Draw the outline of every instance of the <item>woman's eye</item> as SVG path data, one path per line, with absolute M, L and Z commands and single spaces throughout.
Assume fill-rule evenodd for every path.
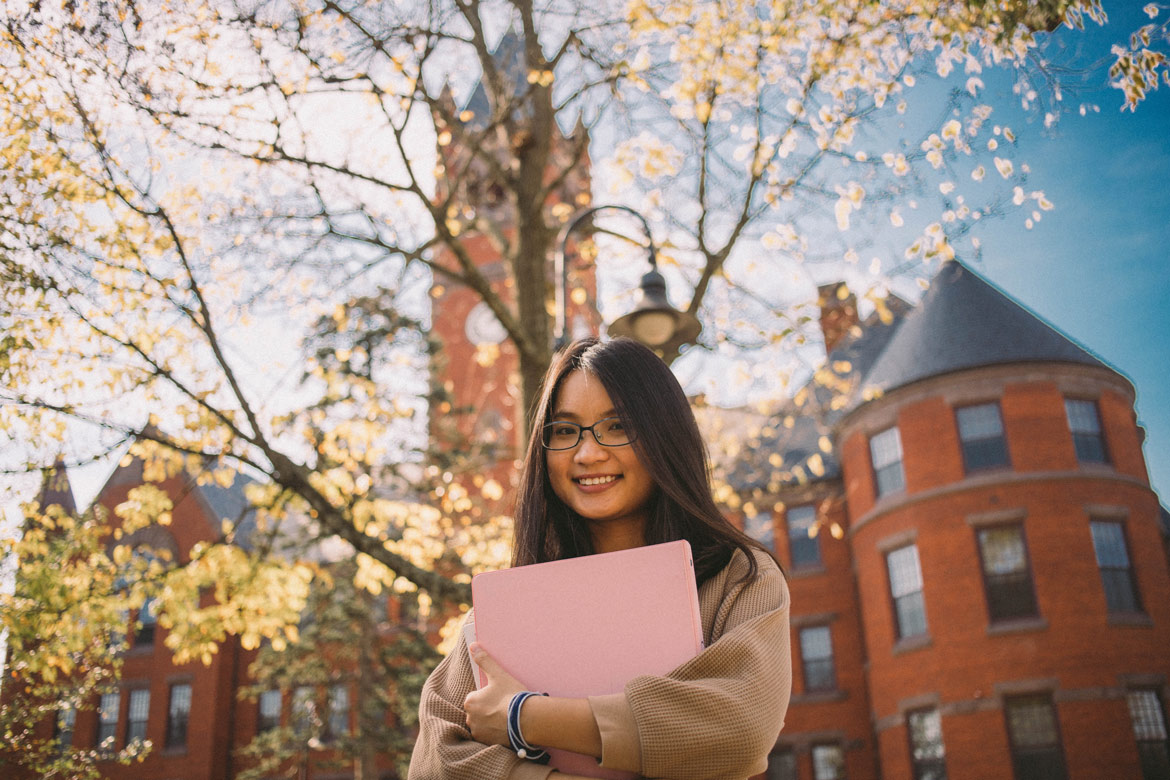
M 576 426 L 565 424 L 555 425 L 552 432 L 557 436 L 575 436 L 577 432 Z

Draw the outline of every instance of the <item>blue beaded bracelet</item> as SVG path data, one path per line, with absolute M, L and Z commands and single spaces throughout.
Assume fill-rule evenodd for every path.
M 548 696 L 548 694 L 529 691 L 524 691 L 514 695 L 509 704 L 507 716 L 507 729 L 510 745 L 520 758 L 542 763 L 547 762 L 550 755 L 543 749 L 529 745 L 524 739 L 520 729 L 520 712 L 523 704 L 530 696 Z

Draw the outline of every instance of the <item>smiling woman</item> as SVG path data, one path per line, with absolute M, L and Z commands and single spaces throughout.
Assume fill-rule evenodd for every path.
M 678 780 L 739 780 L 764 771 L 787 707 L 791 685 L 787 585 L 772 554 L 731 525 L 715 506 L 708 480 L 706 449 L 683 391 L 667 366 L 647 348 L 626 338 L 605 342 L 589 339 L 572 344 L 553 359 L 536 412 L 520 482 L 513 567 L 684 539 L 692 546 L 706 650 L 665 676 L 637 676 L 619 693 L 578 699 L 535 696 L 477 646 L 460 643 L 427 680 L 420 703 L 420 731 L 410 767 L 410 780 L 447 780 L 513 778 L 573 780 L 573 776 L 527 759 L 550 747 L 595 756 L 603 768 Z M 488 677 L 487 685 L 476 691 L 468 651 Z

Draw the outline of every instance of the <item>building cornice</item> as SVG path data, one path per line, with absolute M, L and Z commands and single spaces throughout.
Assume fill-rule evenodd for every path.
M 1088 469 L 1063 471 L 1009 472 L 1003 471 L 992 474 L 982 474 L 966 478 L 960 481 L 908 494 L 901 493 L 881 498 L 870 510 L 849 525 L 848 534 L 852 535 L 872 521 L 910 506 L 949 496 L 1000 487 L 1007 488 L 1036 483 L 1075 481 L 1096 481 L 1122 484 L 1146 492 L 1153 493 L 1147 482 L 1129 475 L 1121 474 L 1106 467 Z
M 895 389 L 855 407 L 844 416 L 837 427 L 837 447 L 859 428 L 868 434 L 894 424 L 899 409 L 907 405 L 932 398 L 940 398 L 952 407 L 999 399 L 1005 386 L 1010 383 L 1053 382 L 1064 395 L 1097 395 L 1104 386 L 1124 394 L 1131 407 L 1137 398 L 1132 384 L 1121 375 L 1106 368 L 1074 363 L 1014 363 L 978 367 L 930 377 Z

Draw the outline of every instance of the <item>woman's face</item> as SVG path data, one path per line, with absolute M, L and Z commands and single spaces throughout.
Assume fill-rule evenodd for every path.
M 580 441 L 572 450 L 545 450 L 548 475 L 554 492 L 566 505 L 588 521 L 598 551 L 608 548 L 619 549 L 621 537 L 641 539 L 649 501 L 656 487 L 649 473 L 630 444 L 614 447 L 600 446 L 590 432 L 583 431 Z M 585 427 L 617 415 L 608 393 L 597 378 L 577 369 L 565 378 L 554 401 L 551 420 L 573 422 Z

